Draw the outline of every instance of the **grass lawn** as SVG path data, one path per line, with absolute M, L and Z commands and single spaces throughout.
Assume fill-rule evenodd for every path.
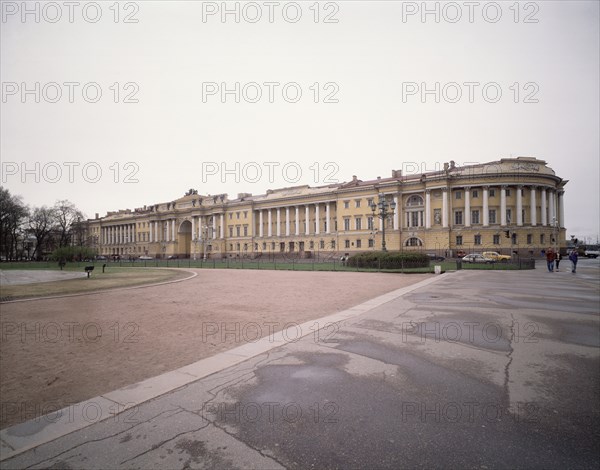
M 190 276 L 188 272 L 171 269 L 117 267 L 109 266 L 103 274 L 101 266 L 96 266 L 90 278 L 75 279 L 27 284 L 2 286 L 1 291 L 2 300 L 11 300 L 34 297 L 80 293 L 124 287 L 136 286 L 184 278 Z M 83 272 L 83 268 L 72 266 L 65 269 L 71 271 L 79 271 Z M 17 269 L 27 269 L 22 264 Z

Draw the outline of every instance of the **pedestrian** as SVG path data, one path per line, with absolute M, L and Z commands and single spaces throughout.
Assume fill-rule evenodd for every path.
M 552 248 L 548 248 L 545 254 L 547 262 L 547 267 L 549 272 L 553 272 L 554 270 L 555 254 Z
M 571 261 L 572 265 L 572 273 L 576 273 L 576 268 L 578 260 L 578 253 L 576 248 L 572 250 L 569 256 L 569 260 Z
M 559 270 L 559 266 L 561 259 L 562 261 L 562 256 L 559 249 L 555 256 L 556 268 L 557 273 Z

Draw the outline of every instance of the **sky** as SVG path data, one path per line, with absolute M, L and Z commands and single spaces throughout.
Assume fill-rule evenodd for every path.
M 340 1 L 332 2 L 235 2 L 153 1 L 113 2 L 1 2 L 0 67 L 2 94 L 0 117 L 1 184 L 31 206 L 50 205 L 63 198 L 72 201 L 88 216 L 175 200 L 191 188 L 202 194 L 262 194 L 271 189 L 307 184 L 313 186 L 352 180 L 391 176 L 392 169 L 403 169 L 405 174 L 438 169 L 452 159 L 459 165 L 488 162 L 508 157 L 533 156 L 546 161 L 567 183 L 565 197 L 567 235 L 596 238 L 600 232 L 599 103 L 599 1 L 473 2 Z

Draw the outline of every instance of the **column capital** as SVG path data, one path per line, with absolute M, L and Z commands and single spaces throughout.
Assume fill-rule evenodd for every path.
M 470 191 L 471 190 L 471 186 L 465 186 L 462 188 L 466 191 Z
M 563 190 L 558 190 L 557 193 L 559 197 L 564 195 L 565 191 Z
M 445 187 L 441 188 L 443 192 L 447 192 L 449 189 L 448 187 Z
M 501 189 L 504 190 L 508 189 L 508 185 L 504 184 L 502 186 L 501 184 Z
M 425 193 L 428 194 L 432 193 L 431 192 L 431 189 L 425 189 Z
M 489 191 L 490 185 L 484 185 L 483 184 L 482 189 L 487 191 L 488 189 Z

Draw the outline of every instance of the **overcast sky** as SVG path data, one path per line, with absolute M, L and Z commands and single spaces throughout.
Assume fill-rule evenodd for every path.
M 519 156 L 533 156 L 546 161 L 567 183 L 565 199 L 567 234 L 596 237 L 599 232 L 599 56 L 599 5 L 598 1 L 479 2 L 313 2 L 198 2 L 190 1 L 84 2 L 27 2 L 27 13 L 22 2 L 2 2 L 1 61 L 2 100 L 1 129 L 2 185 L 31 205 L 51 205 L 58 199 L 69 199 L 88 215 L 175 200 L 191 187 L 203 194 L 263 193 L 268 189 L 304 184 L 314 185 L 391 175 L 392 168 L 410 172 L 434 170 L 453 159 L 458 165 Z

